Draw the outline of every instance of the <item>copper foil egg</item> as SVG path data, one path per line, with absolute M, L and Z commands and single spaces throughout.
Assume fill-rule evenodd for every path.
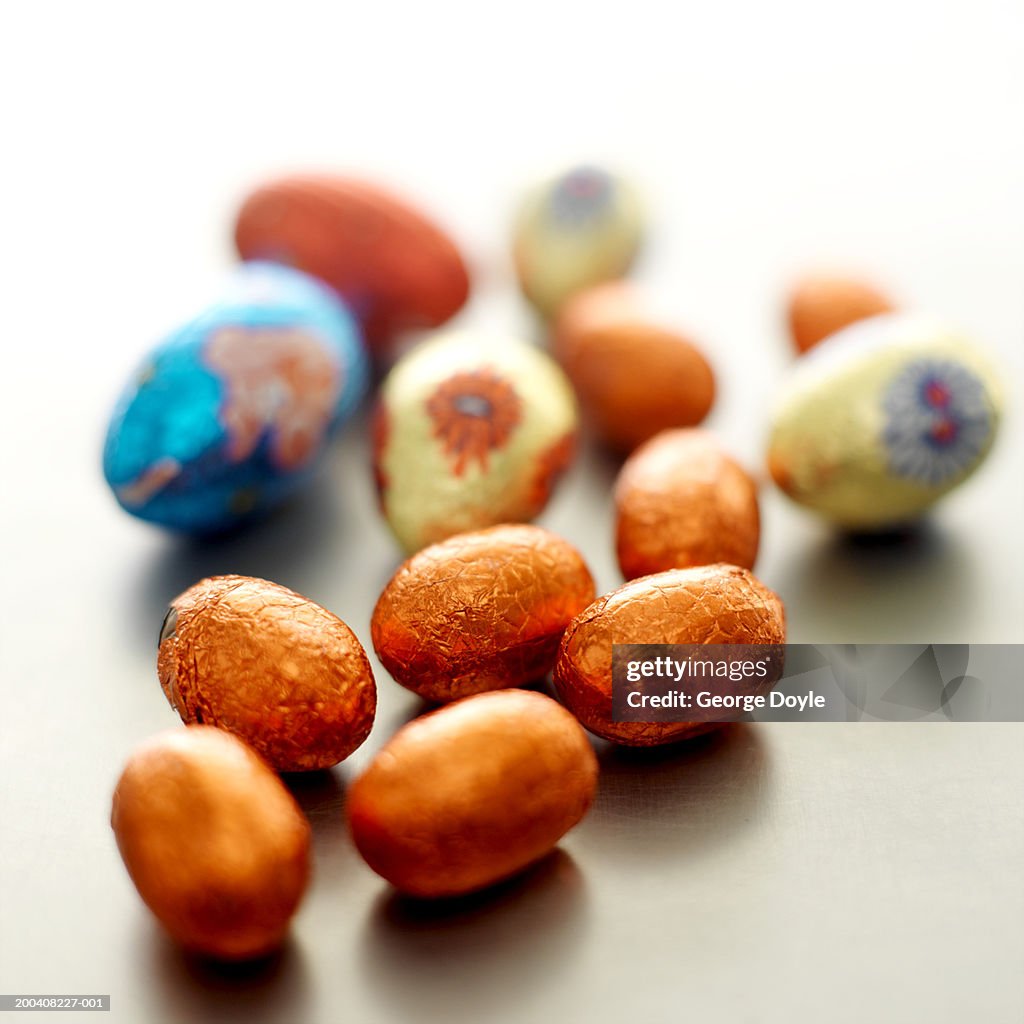
M 598 768 L 591 745 L 576 719 L 555 701 L 539 693 L 505 689 L 466 698 L 408 723 L 389 741 L 353 785 L 347 799 L 348 820 L 355 845 L 370 867 L 402 892 L 419 897 L 446 897 L 477 890 L 516 874 L 551 851 L 565 833 L 582 819 L 594 799 Z
M 799 354 L 807 351 L 846 326 L 867 318 L 893 311 L 895 307 L 891 299 L 874 284 L 856 277 L 831 273 L 816 273 L 804 276 L 795 283 L 788 298 L 787 315 L 792 342 Z
M 220 730 L 202 725 L 159 733 L 137 748 L 124 768 L 113 797 L 111 823 L 123 861 L 140 895 L 169 934 L 185 948 L 214 957 L 237 960 L 267 955 L 281 944 L 307 885 L 310 872 L 310 827 L 290 793 L 268 765 L 240 740 Z
M 579 552 L 565 540 L 538 526 L 513 524 L 457 535 L 420 551 L 401 566 L 379 597 L 371 621 L 373 645 L 383 664 L 397 682 L 430 701 L 445 702 L 487 690 L 519 686 L 539 679 L 552 669 L 561 636 L 572 619 L 595 598 L 594 582 Z
M 584 414 L 602 440 L 615 451 L 627 452 L 664 429 L 699 425 L 708 414 L 715 399 L 715 378 L 707 359 L 688 337 L 651 319 L 629 287 L 617 281 L 580 292 L 567 301 L 554 322 L 553 351 L 574 386 Z
M 662 432 L 635 451 L 624 464 L 616 482 L 616 549 L 620 567 L 627 580 L 666 570 L 722 562 L 753 568 L 759 546 L 760 520 L 756 483 L 711 434 L 695 428 Z
M 365 740 L 372 726 L 376 708 L 376 690 L 371 668 L 361 644 L 346 624 L 324 608 L 286 588 L 264 580 L 241 576 L 220 576 L 201 581 L 172 601 L 161 632 L 158 655 L 158 672 L 163 691 L 184 722 L 215 725 L 244 739 L 278 771 L 300 771 L 327 768 L 343 760 Z
M 564 635 L 553 674 L 558 697 L 591 733 L 627 746 L 654 746 L 687 738 L 718 727 L 714 722 L 614 722 L 612 710 L 612 649 L 614 644 L 783 644 L 785 640 L 785 615 L 781 599 L 747 570 L 733 565 L 719 564 L 686 569 L 676 569 L 636 579 L 593 603 L 573 621 Z

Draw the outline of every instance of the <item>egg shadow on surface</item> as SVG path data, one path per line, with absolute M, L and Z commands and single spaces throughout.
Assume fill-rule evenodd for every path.
M 417 696 L 411 691 L 407 691 L 410 698 L 393 714 L 389 717 L 390 727 L 387 733 L 389 737 L 402 727 L 426 715 L 450 705 L 454 701 L 442 703 L 432 702 Z M 514 687 L 482 691 L 481 693 L 502 692 L 506 689 L 514 689 L 537 693 L 558 700 L 550 674 L 543 677 L 518 684 Z
M 523 874 L 478 893 L 446 900 L 417 900 L 390 892 L 381 895 L 372 906 L 364 927 L 362 968 L 377 991 L 395 1004 L 396 1020 L 488 1020 L 497 1007 L 519 1005 L 528 992 L 531 1000 L 539 997 L 547 984 L 556 984 L 580 943 L 587 916 L 587 894 L 584 879 L 574 860 L 559 848 Z
M 709 855 L 755 820 L 771 780 L 771 765 L 766 743 L 759 726 L 736 722 L 689 740 L 661 747 L 631 748 L 601 742 L 597 748 L 600 771 L 596 804 L 575 835 L 577 842 L 594 846 L 594 855 L 636 866 L 665 857 L 699 857 Z
M 339 776 L 336 767 L 306 772 L 285 772 L 280 774 L 280 778 L 295 799 L 310 824 L 315 840 L 324 839 L 328 840 L 339 833 L 337 824 L 342 818 L 345 796 L 345 781 Z
M 221 962 L 183 951 L 154 927 L 152 956 L 153 968 L 146 976 L 152 980 L 145 988 L 146 998 L 151 1002 L 141 1020 L 199 1020 L 271 1022 L 306 1019 L 306 1008 L 309 1002 L 308 976 L 304 959 L 292 940 L 288 940 L 281 950 L 269 956 L 245 962 Z
M 319 906 L 319 890 L 332 890 L 331 900 L 339 898 L 341 891 L 338 886 L 342 885 L 359 862 L 359 858 L 349 839 L 345 813 L 346 781 L 336 767 L 319 771 L 281 774 L 281 779 L 293 795 L 311 826 L 314 862 L 310 889 L 303 903 L 303 908 L 310 909 Z
M 800 548 L 794 557 L 776 567 L 771 581 L 786 604 L 790 643 L 907 642 L 940 638 L 960 641 L 960 631 L 977 596 L 977 568 L 963 539 L 929 519 L 911 527 L 874 534 L 831 533 L 823 536 L 814 544 Z
M 331 830 L 331 823 L 339 813 L 344 804 L 345 784 L 335 768 L 304 772 L 282 772 L 280 778 L 289 790 L 310 822 L 314 832 Z
M 128 609 L 137 627 L 132 632 L 156 648 L 158 629 L 170 601 L 196 582 L 208 576 L 234 574 L 254 576 L 282 584 L 312 598 L 328 592 L 336 573 L 332 567 L 335 561 L 329 554 L 336 544 L 344 515 L 333 474 L 322 472 L 305 490 L 264 518 L 250 523 L 233 533 L 208 538 L 170 537 L 144 571 L 135 591 L 129 591 Z

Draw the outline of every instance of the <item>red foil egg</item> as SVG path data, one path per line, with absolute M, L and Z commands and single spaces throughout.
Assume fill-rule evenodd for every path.
M 469 277 L 464 260 L 451 238 L 420 210 L 378 186 L 352 178 L 323 175 L 285 177 L 259 187 L 246 198 L 238 214 L 235 229 L 236 248 L 243 259 L 267 259 L 292 265 L 325 281 L 342 295 L 360 320 L 370 345 L 383 346 L 402 330 L 441 326 L 463 306 L 469 294 Z

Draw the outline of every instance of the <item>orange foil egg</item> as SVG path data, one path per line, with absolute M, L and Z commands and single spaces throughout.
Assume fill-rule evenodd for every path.
M 410 722 L 391 739 L 352 786 L 347 799 L 348 820 L 355 845 L 370 867 L 402 892 L 419 897 L 451 897 L 482 888 L 520 872 L 552 850 L 566 832 L 581 821 L 594 799 L 598 769 L 595 755 L 580 725 L 568 711 L 542 694 L 517 689 L 474 695 Z
M 291 176 L 263 185 L 248 196 L 238 213 L 235 230 L 236 247 L 243 259 L 265 259 L 292 265 L 325 281 L 344 297 L 363 325 L 368 342 L 382 346 L 401 330 L 441 326 L 463 306 L 469 293 L 469 277 L 463 258 L 451 238 L 422 212 L 378 186 L 352 178 L 323 175 Z
M 896 308 L 890 298 L 871 283 L 851 276 L 836 274 L 817 273 L 807 275 L 796 282 L 789 295 L 787 316 L 793 344 L 800 354 L 807 351 L 843 328 L 863 319 L 892 311 Z
M 383 665 L 399 683 L 429 701 L 444 702 L 487 690 L 519 686 L 542 678 L 552 668 L 561 636 L 570 621 L 594 599 L 594 582 L 579 552 L 565 540 L 538 526 L 516 524 L 460 534 L 420 551 L 401 566 L 379 597 L 371 621 L 373 645 Z
M 376 707 L 376 690 L 371 668 L 361 644 L 346 624 L 324 608 L 286 588 L 264 580 L 241 576 L 220 576 L 201 581 L 172 601 L 161 631 L 158 655 L 158 672 L 163 691 L 184 722 L 215 725 L 241 737 L 280 772 L 325 769 L 343 760 L 365 740 L 373 724 Z
M 631 288 L 618 282 L 595 287 L 569 298 L 555 322 L 553 341 L 555 354 L 573 384 L 584 413 L 604 442 L 614 449 L 627 452 L 664 429 L 698 425 L 708 414 L 716 398 L 714 372 L 703 354 L 686 336 L 656 323 L 645 314 Z
M 785 643 L 785 618 L 782 600 L 747 570 L 733 565 L 718 564 L 688 569 L 676 569 L 634 580 L 596 601 L 573 621 L 563 638 L 554 672 L 557 695 L 589 731 L 616 743 L 632 746 L 654 746 L 687 738 L 718 727 L 714 722 L 614 722 L 612 707 L 612 657 L 614 644 L 754 644 L 777 645 Z
M 295 801 L 272 769 L 241 741 L 220 730 L 201 726 L 166 731 L 148 740 L 131 755 L 113 795 L 111 822 L 121 856 L 138 892 L 168 933 L 185 948 L 217 958 L 236 960 L 267 955 L 281 944 L 307 885 L 310 872 L 310 828 Z
M 700 429 L 665 431 L 636 450 L 624 463 L 616 483 L 616 549 L 620 567 L 627 580 L 669 569 L 723 562 L 753 568 L 759 546 L 760 518 L 756 485 L 750 475 L 729 455 L 712 435 Z

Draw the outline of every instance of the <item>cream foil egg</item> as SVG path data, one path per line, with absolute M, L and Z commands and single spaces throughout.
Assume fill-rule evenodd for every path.
M 534 346 L 516 340 L 467 332 L 445 332 L 419 345 L 396 364 L 382 385 L 374 419 L 374 468 L 382 511 L 399 543 L 410 553 L 453 535 L 498 524 L 531 521 L 546 505 L 554 486 L 573 456 L 577 423 L 576 403 L 570 383 L 552 359 Z
M 513 255 L 520 286 L 526 298 L 544 318 L 553 316 L 569 296 L 587 287 L 624 276 L 629 270 L 641 246 L 645 225 L 645 216 L 637 190 L 623 177 L 598 166 L 580 165 L 536 185 L 523 199 L 513 229 Z
M 770 429 L 768 466 L 774 481 L 794 500 L 846 529 L 879 530 L 913 521 L 978 468 L 994 442 L 1003 404 L 997 373 L 970 338 L 941 320 L 920 314 L 898 313 L 875 316 L 839 331 L 800 360 L 778 397 Z

